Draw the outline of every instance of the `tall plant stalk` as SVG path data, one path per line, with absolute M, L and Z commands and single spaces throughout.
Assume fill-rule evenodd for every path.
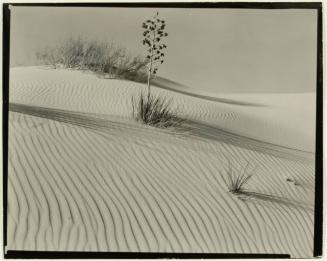
M 147 20 L 141 25 L 144 30 L 143 34 L 144 38 L 142 44 L 147 46 L 148 72 L 147 83 L 148 91 L 147 96 L 148 100 L 150 99 L 151 81 L 154 76 L 157 72 L 159 64 L 162 64 L 164 61 L 164 51 L 167 47 L 167 45 L 162 43 L 162 39 L 168 36 L 168 33 L 164 31 L 166 26 L 165 21 L 159 18 L 159 13 L 157 12 L 152 18 Z

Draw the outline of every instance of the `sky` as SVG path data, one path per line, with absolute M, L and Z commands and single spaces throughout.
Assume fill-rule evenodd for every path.
M 112 42 L 127 48 L 129 52 L 135 55 L 145 55 L 145 49 L 142 43 L 142 22 L 153 16 L 159 10 L 160 17 L 166 21 L 168 36 L 166 40 L 167 46 L 164 64 L 158 69 L 158 75 L 204 92 L 221 93 L 239 92 L 243 93 L 252 92 L 260 93 L 271 92 L 305 92 L 316 91 L 317 19 L 316 10 L 302 9 L 267 10 L 259 9 L 192 9 L 152 8 L 112 8 L 68 7 L 11 7 L 11 66 L 35 64 L 35 52 L 41 48 L 54 46 L 71 37 L 82 37 L 86 39 Z

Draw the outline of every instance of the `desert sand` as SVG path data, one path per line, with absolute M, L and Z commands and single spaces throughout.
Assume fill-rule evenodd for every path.
M 8 249 L 23 250 L 118 251 L 216 253 L 278 253 L 289 254 L 293 257 L 312 257 L 313 251 L 315 115 L 315 93 L 279 94 L 203 94 L 191 89 L 176 90 L 152 86 L 152 93 L 172 99 L 172 105 L 185 120 L 185 131 L 160 129 L 143 125 L 133 120 L 131 99 L 147 89 L 145 85 L 117 79 L 102 79 L 90 73 L 73 70 L 36 67 L 11 68 L 10 83 L 8 212 Z M 243 171 L 248 161 L 251 168 L 257 171 L 245 187 L 251 193 L 247 196 L 238 196 L 229 192 L 226 185 L 229 161 L 235 173 Z

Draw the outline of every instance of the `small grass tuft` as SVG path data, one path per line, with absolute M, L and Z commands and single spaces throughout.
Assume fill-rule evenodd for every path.
M 241 194 L 245 192 L 244 187 L 249 181 L 253 176 L 255 173 L 256 168 L 252 169 L 252 171 L 248 172 L 250 163 L 248 161 L 247 164 L 241 173 L 237 173 L 233 172 L 232 166 L 230 161 L 229 160 L 228 174 L 227 172 L 228 176 L 227 186 L 229 190 L 232 194 Z
M 135 101 L 133 96 L 132 98 L 133 116 L 136 120 L 148 125 L 161 128 L 179 127 L 183 120 L 178 117 L 171 107 L 171 100 L 167 100 L 166 98 L 158 96 L 158 97 L 151 95 L 147 95 L 141 94 L 139 98 Z

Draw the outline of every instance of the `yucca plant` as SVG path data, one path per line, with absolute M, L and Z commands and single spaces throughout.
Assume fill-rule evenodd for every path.
M 142 43 L 146 48 L 147 55 L 146 57 L 148 74 L 147 77 L 147 94 L 146 96 L 142 94 L 135 102 L 132 97 L 133 116 L 136 120 L 148 125 L 162 128 L 175 127 L 181 124 L 182 120 L 178 118 L 171 108 L 171 101 L 165 98 L 152 95 L 150 91 L 151 81 L 155 76 L 158 70 L 159 65 L 164 62 L 164 50 L 168 47 L 162 40 L 169 35 L 165 30 L 166 26 L 166 22 L 162 19 L 159 18 L 159 14 L 158 12 L 151 18 L 142 23 L 143 35 L 143 39 Z
M 230 161 L 229 160 L 228 170 L 227 175 L 228 173 L 227 186 L 229 191 L 233 194 L 241 194 L 246 192 L 244 188 L 245 186 L 253 176 L 255 174 L 256 168 L 256 167 L 250 171 L 249 170 L 249 169 L 250 164 L 248 160 L 247 165 L 246 165 L 242 172 L 238 173 L 234 172 Z
M 142 28 L 144 29 L 143 34 L 143 39 L 142 44 L 147 48 L 146 53 L 147 51 L 148 69 L 147 85 L 148 87 L 148 100 L 150 96 L 150 88 L 152 79 L 156 74 L 158 70 L 158 66 L 164 62 L 164 55 L 165 57 L 164 51 L 168 46 L 162 42 L 164 38 L 168 36 L 168 34 L 165 30 L 166 24 L 164 20 L 159 18 L 159 14 L 158 12 L 151 18 L 142 23 Z
M 163 97 L 156 97 L 152 95 L 149 96 L 142 93 L 136 102 L 132 96 L 133 116 L 136 120 L 141 122 L 145 124 L 161 128 L 176 127 L 180 125 L 183 120 L 179 118 L 176 114 L 171 108 L 171 101 Z

